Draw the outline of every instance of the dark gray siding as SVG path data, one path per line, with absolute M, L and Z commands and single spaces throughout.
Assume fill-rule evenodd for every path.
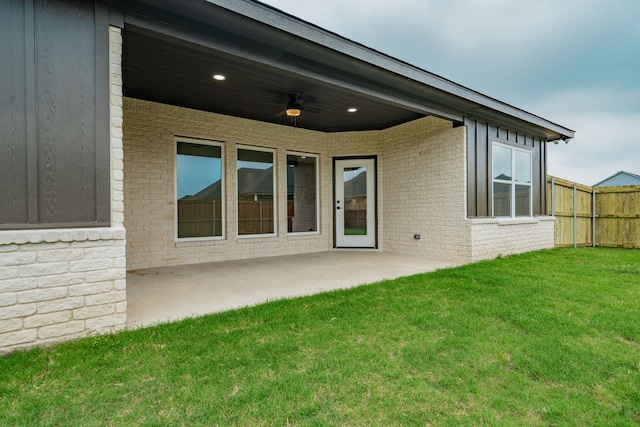
M 37 0 L 0 0 L 0 57 L 5 58 L 0 63 L 0 165 L 0 228 L 61 227 L 108 225 L 110 216 L 109 169 L 108 9 L 82 0 L 53 1 Z
M 526 147 L 532 150 L 533 176 L 533 215 L 546 215 L 546 141 L 476 120 L 467 118 L 464 123 L 467 128 L 467 191 L 468 217 L 488 217 L 492 215 L 491 209 L 492 203 L 491 151 L 493 141 L 501 142 Z
M 0 4 L 0 59 L 0 94 L 0 222 L 17 222 L 24 221 L 28 216 L 27 199 L 27 148 L 25 142 L 27 138 L 27 125 L 25 113 L 27 106 L 25 79 L 26 70 L 25 57 L 24 4 L 23 0 L 3 1 Z

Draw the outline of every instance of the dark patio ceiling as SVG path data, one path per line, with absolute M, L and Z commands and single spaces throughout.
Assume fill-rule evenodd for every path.
M 292 125 L 291 119 L 283 113 L 289 93 L 295 93 L 302 98 L 302 115 L 296 119 L 296 126 L 325 132 L 381 129 L 420 118 L 423 114 L 367 98 L 358 93 L 324 83 L 294 72 L 288 72 L 262 64 L 231 57 L 213 49 L 203 49 L 199 46 L 126 26 L 124 35 L 123 70 L 125 96 L 278 124 Z M 224 75 L 228 78 L 220 83 L 211 77 L 217 73 Z M 351 106 L 359 110 L 355 113 L 346 112 Z

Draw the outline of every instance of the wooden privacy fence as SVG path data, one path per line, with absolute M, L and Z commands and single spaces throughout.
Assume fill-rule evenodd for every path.
M 640 248 L 640 186 L 604 187 L 595 188 L 579 184 L 559 178 L 550 176 L 548 180 L 548 213 L 556 217 L 555 228 L 555 246 L 591 246 Z
M 178 200 L 178 237 L 194 237 L 221 236 L 223 232 L 222 227 L 222 204 L 220 199 L 209 198 L 211 199 Z M 242 199 L 238 204 L 238 234 L 268 234 L 274 231 L 273 201 L 269 200 L 247 201 Z M 292 221 L 294 214 L 294 200 L 288 200 L 288 232 L 292 231 Z
M 220 199 L 212 199 L 178 200 L 178 237 L 189 237 L 218 236 L 222 236 L 222 204 Z

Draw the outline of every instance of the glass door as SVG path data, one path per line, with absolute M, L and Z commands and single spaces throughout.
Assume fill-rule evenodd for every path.
M 375 158 L 367 159 L 348 159 L 335 161 L 335 206 L 336 248 L 374 248 L 376 243 L 375 192 Z

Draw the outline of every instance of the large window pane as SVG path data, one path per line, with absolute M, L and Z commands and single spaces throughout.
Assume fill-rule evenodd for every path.
M 177 238 L 194 238 L 222 236 L 222 196 L 223 192 L 222 167 L 222 155 L 220 146 L 209 145 L 177 141 Z
M 288 232 L 292 233 L 305 232 L 314 232 L 318 230 L 317 225 L 317 160 L 315 156 L 295 155 L 291 154 L 287 156 L 287 182 L 288 224 Z
M 531 186 L 516 185 L 516 197 L 515 202 L 516 216 L 531 216 Z
M 512 178 L 512 152 L 509 148 L 497 145 L 493 145 L 493 179 L 504 180 L 510 181 Z
M 523 183 L 531 183 L 531 153 L 518 150 L 514 150 L 515 162 L 515 178 L 516 182 Z
M 367 167 L 363 167 L 345 168 L 343 180 L 344 184 L 344 235 L 367 235 Z
M 238 235 L 256 235 L 273 234 L 275 229 L 275 216 L 274 205 L 275 195 L 274 191 L 273 152 L 261 151 L 246 149 L 238 149 L 237 164 L 238 228 Z
M 499 217 L 511 217 L 511 184 L 508 184 L 496 182 L 494 184 L 494 216 Z

